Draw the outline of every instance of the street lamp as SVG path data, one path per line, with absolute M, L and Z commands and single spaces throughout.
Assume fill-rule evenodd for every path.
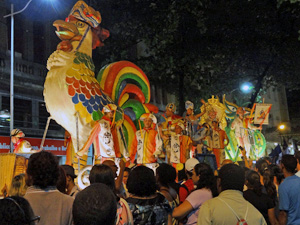
M 240 90 L 244 93 L 248 94 L 248 93 L 252 92 L 252 91 L 254 87 L 250 82 L 246 82 L 244 83 L 240 86 Z
M 18 11 L 14 12 L 14 6 L 15 5 L 11 4 L 11 13 L 7 15 L 4 16 L 4 18 L 11 17 L 11 49 L 10 54 L 11 58 L 11 62 L 10 81 L 10 131 L 13 130 L 14 122 L 14 15 L 18 14 L 22 12 L 28 7 L 32 0 L 29 0 L 23 9 L 22 9 Z M 13 146 L 13 145 L 11 142 L 10 148 L 10 152 L 12 152 Z
M 284 124 L 280 124 L 278 127 L 278 129 L 282 131 L 285 130 L 286 126 Z

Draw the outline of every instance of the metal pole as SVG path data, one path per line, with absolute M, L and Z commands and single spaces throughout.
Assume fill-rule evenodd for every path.
M 10 53 L 11 57 L 11 62 L 10 81 L 10 132 L 14 127 L 14 15 L 13 17 L 14 6 L 15 5 L 11 4 L 11 49 Z M 13 151 L 13 143 L 11 142 L 10 149 L 11 154 Z
M 25 6 L 24 7 L 24 8 L 18 11 L 14 12 L 14 6 L 15 5 L 11 4 L 11 14 L 5 15 L 4 18 L 11 17 L 11 60 L 10 82 L 10 130 L 9 134 L 10 133 L 14 126 L 14 15 L 18 14 L 22 12 L 28 7 L 32 0 L 29 0 Z M 11 141 L 10 148 L 10 152 L 13 152 L 13 145 Z

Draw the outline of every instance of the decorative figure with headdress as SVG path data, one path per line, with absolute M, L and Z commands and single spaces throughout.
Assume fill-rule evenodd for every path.
M 202 117 L 201 116 L 200 124 L 208 123 L 211 127 L 212 125 L 212 121 L 217 120 L 218 120 L 220 128 L 223 130 L 224 130 L 227 125 L 226 118 L 226 114 L 225 112 L 226 108 L 219 100 L 219 98 L 215 98 L 213 95 L 212 98 L 208 99 L 206 104 L 203 100 L 204 103 L 201 107 L 201 111 L 202 110 L 206 109 L 206 111 Z
M 32 153 L 32 148 L 29 142 L 28 141 L 23 139 L 24 136 L 25 138 L 25 134 L 19 129 L 13 129 L 11 132 L 11 140 L 14 145 L 14 153 Z
M 164 119 L 164 121 L 159 124 L 159 130 L 161 137 L 163 140 L 163 146 L 166 152 L 167 156 L 168 162 L 170 162 L 170 138 L 173 131 L 174 133 L 174 130 L 172 130 L 172 124 L 180 119 L 181 119 L 181 117 L 177 115 L 174 114 L 176 110 L 176 107 L 174 103 L 168 103 L 166 107 L 165 115 L 164 113 L 162 116 Z
M 211 143 L 211 147 L 216 158 L 217 166 L 219 168 L 225 158 L 225 151 L 224 149 L 229 142 L 229 140 L 225 131 L 219 128 L 219 121 L 216 119 L 212 121 L 212 126 Z
M 115 113 L 118 107 L 114 104 L 108 104 L 102 109 L 103 117 L 97 123 L 94 127 L 88 140 L 82 149 L 79 153 L 83 154 L 86 150 L 87 152 L 89 147 L 94 141 L 95 155 L 95 164 L 102 162 L 109 159 L 115 160 L 117 158 L 119 159 L 123 157 L 129 161 L 129 154 L 127 150 L 123 135 L 121 131 L 121 124 L 115 122 Z
M 205 114 L 206 110 L 206 109 L 205 105 L 201 107 L 201 113 L 194 115 L 194 104 L 190 101 L 186 101 L 185 103 L 186 113 L 184 117 L 186 122 L 187 132 L 188 136 L 193 137 L 196 133 L 199 122 L 200 121 L 198 121 L 201 116 Z M 205 104 L 204 100 L 202 99 L 201 98 L 201 103 Z
M 240 146 L 245 149 L 248 156 L 250 155 L 251 145 L 251 144 L 249 140 L 249 130 L 257 130 L 261 128 L 255 126 L 251 124 L 250 118 L 245 117 L 245 111 L 242 107 L 238 107 L 236 111 L 236 116 L 232 123 L 231 124 L 231 131 L 232 129 L 235 133 L 235 136 L 237 140 L 239 146 Z
M 136 163 L 138 164 L 142 164 L 154 170 L 157 166 L 157 157 L 161 154 L 162 150 L 162 142 L 158 131 L 154 129 L 155 125 L 156 125 L 157 121 L 156 117 L 150 113 L 146 113 L 141 116 L 140 119 L 144 124 L 144 127 L 139 130 L 135 133 L 135 137 L 132 143 L 130 150 L 130 158 L 132 163 L 134 163 L 137 154 L 137 158 Z
M 179 122 L 173 124 L 172 127 L 174 127 L 174 133 L 171 134 L 170 149 L 170 161 L 175 169 L 178 163 L 183 163 L 183 165 L 186 161 L 186 160 L 190 158 L 190 152 L 192 149 L 192 141 L 190 137 L 186 135 L 183 135 L 183 130 L 184 132 L 185 128 L 183 121 L 179 121 Z

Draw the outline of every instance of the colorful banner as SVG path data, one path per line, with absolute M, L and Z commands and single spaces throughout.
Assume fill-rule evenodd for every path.
M 269 124 L 269 114 L 272 104 L 262 104 L 256 103 L 255 113 L 254 118 L 254 123 L 256 124 L 265 125 Z
M 56 139 L 45 139 L 43 150 L 48 151 L 54 154 L 55 155 L 60 155 L 58 156 L 66 155 L 66 147 L 64 147 L 64 140 Z M 10 137 L 4 136 L 0 136 L 0 153 L 8 153 L 10 149 Z M 24 139 L 30 142 L 31 145 L 34 150 L 39 150 L 42 140 L 41 138 L 29 138 L 25 137 Z

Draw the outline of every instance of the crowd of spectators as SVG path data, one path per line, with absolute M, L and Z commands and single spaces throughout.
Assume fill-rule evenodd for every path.
M 8 196 L 0 200 L 0 225 L 32 225 L 37 224 L 50 225 L 115 225 L 132 225 L 137 224 L 152 225 L 191 224 L 206 225 L 210 224 L 217 225 L 233 224 L 254 225 L 300 225 L 300 170 L 300 152 L 294 155 L 284 155 L 279 165 L 271 164 L 267 158 L 259 159 L 253 168 L 246 168 L 229 161 L 217 171 L 213 171 L 209 164 L 203 163 L 194 158 L 188 159 L 180 172 L 170 165 L 162 163 L 155 171 L 143 165 L 135 166 L 131 169 L 127 168 L 122 160 L 118 166 L 114 162 L 109 160 L 93 166 L 89 174 L 90 185 L 81 191 L 76 185 L 74 167 L 66 165 L 59 166 L 57 158 L 49 152 L 41 151 L 30 156 L 26 173 L 15 176 L 12 181 Z

